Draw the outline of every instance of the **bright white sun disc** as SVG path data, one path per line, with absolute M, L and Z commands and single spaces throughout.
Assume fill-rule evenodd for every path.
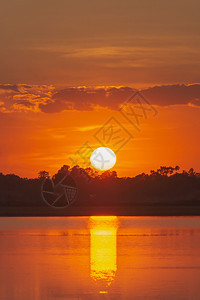
M 116 156 L 114 152 L 109 148 L 105 147 L 100 147 L 96 149 L 95 149 L 91 155 L 90 160 L 93 167 L 99 170 L 106 170 L 110 169 L 115 165 L 116 161 Z

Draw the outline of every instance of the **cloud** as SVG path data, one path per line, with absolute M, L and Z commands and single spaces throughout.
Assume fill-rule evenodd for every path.
M 192 85 L 177 85 L 161 86 L 157 86 L 152 88 L 146 89 L 142 91 L 143 94 L 152 104 L 162 106 L 174 105 L 183 104 L 187 104 L 191 103 L 196 104 L 200 101 L 200 84 L 194 84 Z
M 52 97 L 52 102 L 45 104 L 41 104 L 40 107 L 42 111 L 49 113 L 55 112 L 59 112 L 65 110 L 93 110 L 96 106 L 107 107 L 113 109 L 118 109 L 119 105 L 125 101 L 133 93 L 133 89 L 128 87 L 123 87 L 119 88 L 113 87 L 108 88 L 99 88 L 95 89 L 87 88 L 67 88 L 56 92 Z
M 19 92 L 18 87 L 17 85 L 4 84 L 0 84 L 0 90 L 9 90 L 17 92 Z
M 33 86 L 21 84 L 15 85 L 4 84 L 6 85 L 1 84 L 0 87 L 0 112 L 9 113 L 17 111 L 19 112 L 28 111 L 32 111 L 39 112 L 40 110 L 39 106 L 40 104 L 44 104 L 52 101 L 52 95 L 54 88 L 55 87 L 43 85 L 39 86 L 40 85 L 31 85 Z
M 65 110 L 93 110 L 96 106 L 107 107 L 114 110 L 119 109 L 119 107 L 135 93 L 135 89 L 128 87 L 109 87 L 107 88 L 100 88 L 96 89 L 84 88 L 68 88 L 55 92 L 52 98 L 53 101 L 48 103 L 43 104 L 39 105 L 41 110 L 47 113 L 59 112 Z M 161 106 L 178 105 L 189 105 L 198 106 L 200 99 L 200 84 L 194 84 L 192 85 L 180 85 L 158 86 L 142 90 L 141 91 L 142 95 L 153 105 Z
M 29 111 L 48 113 L 58 113 L 67 110 L 79 110 L 81 111 L 92 110 L 98 107 L 106 107 L 110 109 L 116 110 L 135 93 L 135 89 L 128 87 L 99 87 L 95 88 L 77 87 L 58 89 L 50 85 L 27 85 L 23 84 L 15 85 L 0 85 L 0 112 Z M 153 105 L 159 106 L 182 105 L 188 105 L 198 107 L 200 106 L 200 84 L 183 85 L 169 85 L 157 86 L 141 90 L 142 95 Z

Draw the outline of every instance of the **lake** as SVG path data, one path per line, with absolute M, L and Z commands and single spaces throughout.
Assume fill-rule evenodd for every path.
M 111 299 L 115 300 L 126 299 L 154 299 L 168 300 L 200 299 L 200 217 L 135 217 L 95 216 L 90 217 L 20 217 L 0 218 L 0 299 L 7 300 L 30 300 L 61 299 L 74 300 L 87 299 L 91 300 L 98 299 Z

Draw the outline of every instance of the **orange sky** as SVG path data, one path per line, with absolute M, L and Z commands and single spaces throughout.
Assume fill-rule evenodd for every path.
M 1 38 L 0 59 L 0 82 L 6 83 L 47 84 L 55 84 L 61 86 L 112 86 L 129 86 L 140 87 L 159 84 L 190 83 L 199 82 L 199 72 L 200 62 L 199 58 L 200 42 L 199 35 L 200 21 L 199 16 L 200 4 L 199 0 L 177 0 L 173 1 L 147 0 L 103 0 L 99 1 L 85 0 L 61 0 L 57 1 L 47 0 L 9 0 L 1 2 L 1 19 L 0 34 Z
M 200 2 L 196 0 L 178 0 L 174 1 L 142 0 L 108 0 L 95 1 L 69 0 L 50 1 L 44 0 L 8 0 L 1 4 L 1 19 L 0 34 L 1 38 L 0 59 L 0 172 L 18 174 L 22 176 L 35 177 L 40 170 L 44 169 L 53 174 L 64 164 L 70 164 L 69 156 L 74 154 L 88 140 L 91 147 L 96 148 L 99 144 L 94 137 L 95 132 L 113 115 L 134 137 L 117 153 L 117 162 L 115 168 L 120 176 L 130 176 L 157 168 L 161 165 L 179 165 L 185 169 L 192 167 L 200 170 L 200 163 L 198 154 L 200 98 L 200 43 L 199 35 L 200 21 L 199 16 Z M 141 131 L 137 132 L 125 118 L 117 110 L 133 93 L 132 88 L 140 89 L 142 93 L 159 112 L 155 117 L 150 113 L 147 119 L 140 118 Z M 114 147 L 108 143 L 109 148 Z
M 117 162 L 114 168 L 120 176 L 128 176 L 135 175 L 141 172 L 149 172 L 150 169 L 155 169 L 162 165 L 179 165 L 186 170 L 192 167 L 200 170 L 200 161 L 198 153 L 200 124 L 199 121 L 199 108 L 186 105 L 175 105 L 177 106 L 160 107 L 156 107 L 158 114 L 154 117 L 150 114 L 147 119 L 141 118 L 140 125 L 141 132 L 137 132 L 132 126 L 119 112 L 106 108 L 100 108 L 90 111 L 66 111 L 48 114 L 43 112 L 17 112 L 1 114 L 0 127 L 1 125 L 1 171 L 4 173 L 14 173 L 24 176 L 36 176 L 38 171 L 45 169 L 52 175 L 64 164 L 71 164 L 69 157 L 78 158 L 78 164 L 84 166 L 82 157 L 74 154 L 86 141 L 94 149 L 101 146 L 94 137 L 95 132 L 111 117 L 117 119 L 134 137 L 117 152 Z M 105 145 L 114 150 L 114 145 L 111 140 Z

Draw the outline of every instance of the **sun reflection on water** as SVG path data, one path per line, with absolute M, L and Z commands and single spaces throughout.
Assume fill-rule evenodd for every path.
M 117 233 L 118 221 L 117 217 L 113 216 L 104 216 L 102 217 L 98 216 L 90 217 L 89 223 L 90 229 L 90 275 L 93 280 L 97 283 L 100 290 L 99 293 L 106 293 L 108 288 L 115 277 L 117 269 Z

